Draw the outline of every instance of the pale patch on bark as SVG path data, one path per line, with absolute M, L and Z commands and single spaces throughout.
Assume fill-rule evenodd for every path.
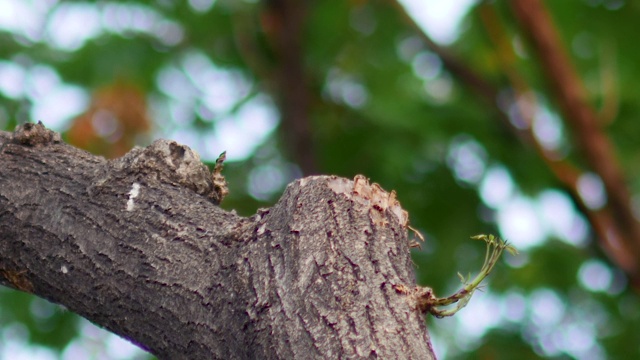
M 134 200 L 139 194 L 140 188 L 140 184 L 136 183 L 133 183 L 132 187 L 128 194 L 128 200 L 126 206 L 126 210 L 129 211 L 133 211 L 134 207 Z

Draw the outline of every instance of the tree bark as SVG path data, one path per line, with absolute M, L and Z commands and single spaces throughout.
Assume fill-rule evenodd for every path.
M 414 298 L 398 288 L 415 286 L 407 236 L 407 217 L 392 194 L 358 176 L 354 181 L 331 176 L 314 176 L 291 183 L 277 204 L 247 219 L 217 207 L 223 193 L 192 149 L 162 139 L 145 148 L 136 148 L 122 158 L 108 161 L 61 143 L 59 135 L 39 125 L 26 124 L 12 133 L 0 132 L 0 283 L 48 299 L 137 344 L 162 359 L 339 358 L 434 359 L 424 317 Z

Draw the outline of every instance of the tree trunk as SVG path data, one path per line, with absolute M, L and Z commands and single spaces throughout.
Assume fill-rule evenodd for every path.
M 391 194 L 357 176 L 355 181 L 331 176 L 314 176 L 291 183 L 277 204 L 247 219 L 217 207 L 225 192 L 191 149 L 162 139 L 145 148 L 136 148 L 122 158 L 108 161 L 61 143 L 59 135 L 38 124 L 26 124 L 12 133 L 0 131 L 0 283 L 51 300 L 128 339 L 163 359 L 335 358 L 434 359 L 424 317 L 413 298 L 398 288 L 415 286 L 406 228 L 406 214 Z

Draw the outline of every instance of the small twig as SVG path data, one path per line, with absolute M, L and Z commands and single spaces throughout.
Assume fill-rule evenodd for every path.
M 226 180 L 222 174 L 223 164 L 226 159 L 226 150 L 219 155 L 216 161 L 216 163 L 212 173 L 212 180 L 214 187 L 215 192 L 217 195 L 216 201 L 219 205 L 229 192 L 228 187 Z
M 430 288 L 422 292 L 418 301 L 419 305 L 424 312 L 428 312 L 439 318 L 445 317 L 453 315 L 466 306 L 475 291 L 479 289 L 482 281 L 490 274 L 504 250 L 515 256 L 518 253 L 515 247 L 511 245 L 507 242 L 493 235 L 477 235 L 470 238 L 485 241 L 487 245 L 487 249 L 484 263 L 480 271 L 473 280 L 469 281 L 469 275 L 465 280 L 465 277 L 459 273 L 458 274 L 464 286 L 457 292 L 447 297 L 441 298 L 436 297 Z M 450 309 L 441 309 L 441 307 L 453 304 L 457 302 L 456 306 Z

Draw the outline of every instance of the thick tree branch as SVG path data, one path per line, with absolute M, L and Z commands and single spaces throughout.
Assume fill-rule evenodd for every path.
M 107 161 L 61 143 L 58 136 L 39 125 L 28 125 L 12 134 L 0 131 L 0 283 L 47 298 L 134 342 L 163 359 L 334 358 L 434 358 L 423 316 L 414 298 L 396 290 L 399 286 L 414 287 L 415 283 L 408 247 L 406 216 L 393 196 L 362 178 L 356 181 L 326 176 L 304 178 L 288 186 L 280 201 L 272 209 L 263 209 L 250 218 L 243 218 L 215 206 L 220 199 L 209 173 L 190 149 L 169 141 L 158 141 L 144 149 L 135 149 L 121 159 Z

